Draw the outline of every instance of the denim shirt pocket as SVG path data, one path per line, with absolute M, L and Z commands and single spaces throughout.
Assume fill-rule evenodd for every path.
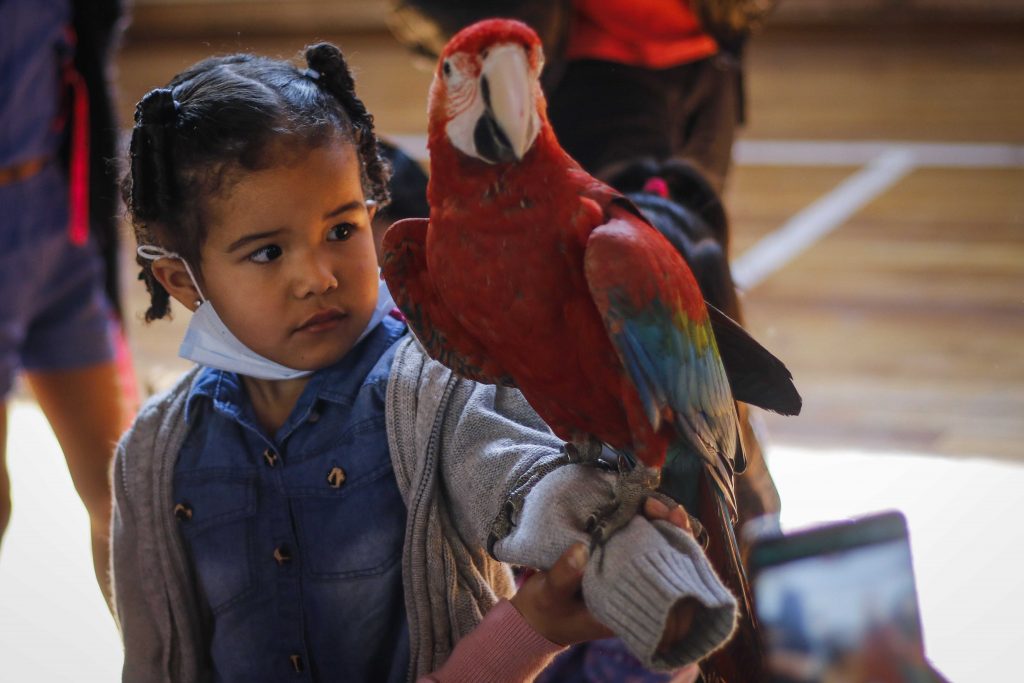
M 378 439 L 358 439 L 346 449 L 357 454 L 358 463 L 347 468 L 351 472 L 342 485 L 333 487 L 326 483 L 303 487 L 296 492 L 298 533 L 308 573 L 312 578 L 342 580 L 380 575 L 396 564 L 401 555 L 405 532 L 406 510 L 397 485 L 385 441 Z M 328 459 L 328 465 L 340 464 L 340 459 Z M 352 461 L 350 454 L 345 460 Z
M 254 589 L 253 557 L 257 488 L 256 475 L 240 473 L 236 470 L 219 470 L 202 469 L 179 474 L 175 478 L 175 496 L 180 505 L 187 506 L 187 519 L 182 519 L 179 527 L 189 549 L 200 587 L 214 613 L 219 614 L 244 600 Z

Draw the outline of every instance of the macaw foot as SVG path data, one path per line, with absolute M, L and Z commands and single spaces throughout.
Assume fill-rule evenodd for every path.
M 678 505 L 675 501 L 656 490 L 660 480 L 659 469 L 638 466 L 628 471 L 621 471 L 615 483 L 613 500 L 607 505 L 597 510 L 587 518 L 586 529 L 591 536 L 591 549 L 604 544 L 616 531 L 625 526 L 639 513 L 644 502 L 649 496 L 660 500 L 669 506 Z

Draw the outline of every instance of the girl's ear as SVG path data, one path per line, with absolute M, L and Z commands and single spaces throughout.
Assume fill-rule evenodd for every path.
M 189 310 L 193 311 L 197 308 L 202 299 L 185 266 L 183 261 L 177 258 L 160 258 L 152 263 L 151 268 L 154 276 L 170 295 Z

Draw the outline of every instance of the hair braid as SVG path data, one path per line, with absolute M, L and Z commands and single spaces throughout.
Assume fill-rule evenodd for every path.
M 355 92 L 354 80 L 340 49 L 329 43 L 319 43 L 306 48 L 305 55 L 309 67 L 318 73 L 317 83 L 337 100 L 348 117 L 353 129 L 353 134 L 362 162 L 364 176 L 367 182 L 368 198 L 376 201 L 379 207 L 387 204 L 390 199 L 389 182 L 391 171 L 390 165 L 383 155 L 374 130 L 373 118 Z
M 172 194 L 173 174 L 170 169 L 168 155 L 169 139 L 173 134 L 177 116 L 177 108 L 171 89 L 163 88 L 152 90 L 141 99 L 136 108 L 135 123 L 130 143 L 131 175 L 130 195 L 126 199 L 130 200 L 133 210 L 139 218 L 146 220 L 158 220 L 162 216 Z
M 150 91 L 138 103 L 135 114 L 135 123 L 130 144 L 130 173 L 126 176 L 123 188 L 124 200 L 135 217 L 133 221 L 137 244 L 155 243 L 149 224 L 167 221 L 174 205 L 175 179 L 171 164 L 170 151 L 177 119 L 178 106 L 170 89 L 163 88 Z M 153 274 L 150 261 L 137 256 L 137 263 L 142 267 L 139 277 L 145 284 L 150 295 L 150 305 L 145 314 L 146 322 L 164 317 L 169 311 L 169 294 Z

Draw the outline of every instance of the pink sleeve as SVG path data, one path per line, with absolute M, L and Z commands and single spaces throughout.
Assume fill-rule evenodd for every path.
M 691 663 L 675 671 L 669 683 L 696 683 L 700 671 L 698 665 L 695 663 Z
M 548 664 L 554 656 L 564 648 L 544 638 L 529 625 L 511 603 L 502 599 L 488 613 L 480 624 L 470 633 L 457 643 L 448 660 L 436 671 L 419 679 L 416 683 L 478 683 L 482 681 L 513 683 L 532 681 Z

